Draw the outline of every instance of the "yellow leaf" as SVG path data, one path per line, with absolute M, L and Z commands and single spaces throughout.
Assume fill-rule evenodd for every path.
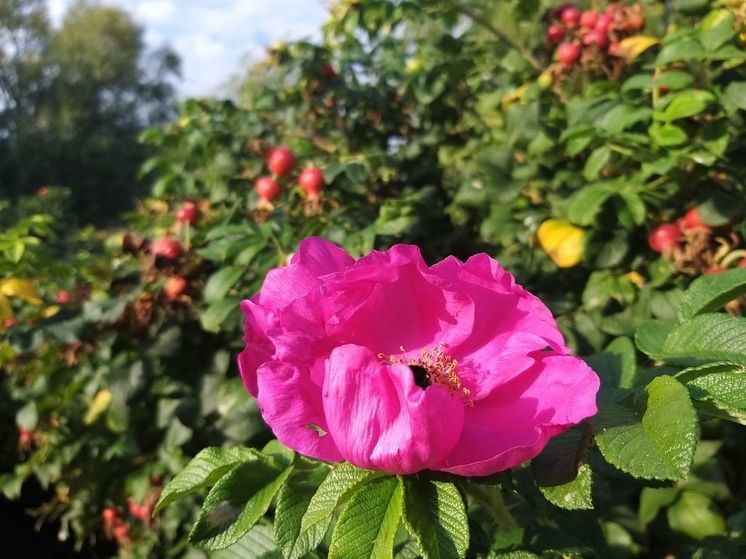
M 627 61 L 631 61 L 635 59 L 643 52 L 654 45 L 658 44 L 659 40 L 653 37 L 639 35 L 622 39 L 614 50 L 614 56 L 626 59 Z
M 529 84 L 524 84 L 511 92 L 504 97 L 501 101 L 501 105 L 503 108 L 509 105 L 514 102 L 523 102 L 524 99 L 529 89 Z
M 0 293 L 1 293 L 9 297 L 16 297 L 36 306 L 42 304 L 42 300 L 39 297 L 36 291 L 32 280 L 24 279 L 18 279 L 10 278 L 8 279 L 0 280 Z
M 44 318 L 50 318 L 56 315 L 60 310 L 60 306 L 58 305 L 52 305 L 43 309 L 41 313 Z
M 4 294 L 0 292 L 0 327 L 2 327 L 1 324 L 3 322 L 8 318 L 12 317 L 13 313 L 12 308 L 8 299 Z
M 92 425 L 108 408 L 112 401 L 112 393 L 107 389 L 101 389 L 95 396 L 84 418 L 84 425 Z
M 585 234 L 584 230 L 564 220 L 550 219 L 541 224 L 537 232 L 537 238 L 542 248 L 550 257 L 559 268 L 567 268 L 575 266 L 581 261 L 583 253 Z
M 637 271 L 633 271 L 626 274 L 626 278 L 632 283 L 639 288 L 643 288 L 645 284 L 645 280 Z
M 547 89 L 552 85 L 554 80 L 552 74 L 551 70 L 546 70 L 538 77 L 537 81 L 539 85 L 543 89 Z

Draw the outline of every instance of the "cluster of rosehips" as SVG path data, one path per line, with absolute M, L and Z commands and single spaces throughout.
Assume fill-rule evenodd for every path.
M 648 244 L 652 250 L 659 253 L 676 264 L 688 263 L 693 265 L 700 273 L 711 274 L 725 271 L 728 262 L 732 262 L 732 258 L 727 258 L 727 254 L 720 256 L 712 251 L 710 247 L 710 237 L 713 232 L 713 228 L 703 222 L 696 207 L 692 207 L 681 217 L 674 222 L 662 223 L 652 229 L 648 236 Z M 738 237 L 732 232 L 728 235 L 733 244 L 738 244 Z M 741 258 L 736 265 L 746 267 L 746 258 Z M 729 251 L 734 252 L 733 256 L 738 256 L 739 252 Z
M 145 500 L 141 503 L 130 496 L 127 500 L 127 511 L 130 517 L 140 522 L 145 526 L 151 525 L 153 511 L 161 492 L 161 479 L 156 476 L 151 479 L 151 490 Z M 130 526 L 117 508 L 110 506 L 103 509 L 101 513 L 105 534 L 109 537 L 114 539 L 121 547 L 128 547 L 131 542 L 131 537 Z
M 172 262 L 178 260 L 184 253 L 184 248 L 181 242 L 171 237 L 163 237 L 153 241 L 150 246 L 151 253 L 158 259 Z M 168 275 L 165 280 L 163 291 L 166 300 L 172 302 L 179 300 L 186 293 L 188 286 L 188 281 L 183 276 L 177 275 Z M 196 224 L 200 216 L 200 212 L 197 204 L 193 201 L 185 201 L 176 211 L 174 215 L 175 221 L 182 226 L 188 227 Z
M 267 159 L 267 167 L 273 176 L 261 176 L 255 182 L 254 187 L 261 201 L 265 203 L 271 203 L 281 195 L 282 189 L 277 179 L 289 175 L 296 166 L 296 158 L 292 151 L 286 147 L 280 146 L 270 150 Z M 318 200 L 325 184 L 325 180 L 321 169 L 313 165 L 302 170 L 298 176 L 298 185 L 307 196 L 309 200 Z
M 582 11 L 572 4 L 566 4 L 553 10 L 551 15 L 553 20 L 547 30 L 547 40 L 550 45 L 557 45 L 555 55 L 562 68 L 569 69 L 583 58 L 597 62 L 600 53 L 605 53 L 612 57 L 620 56 L 619 43 L 625 37 L 642 30 L 645 24 L 641 4 L 636 4 L 629 7 L 621 3 L 612 3 L 603 11 L 586 10 Z

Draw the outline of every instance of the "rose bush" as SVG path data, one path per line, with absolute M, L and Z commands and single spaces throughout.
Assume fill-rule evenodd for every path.
M 550 437 L 595 414 L 598 378 L 582 360 L 571 356 L 547 307 L 515 283 L 512 276 L 485 254 L 475 256 L 463 263 L 453 256 L 428 268 L 416 246 L 399 245 L 355 260 L 338 247 L 320 238 L 305 239 L 287 267 L 270 271 L 258 295 L 242 304 L 246 319 L 246 349 L 239 355 L 239 368 L 250 393 L 257 398 L 262 415 L 281 442 L 305 455 L 328 461 L 346 460 L 358 467 L 405 475 L 427 469 L 481 477 L 513 467 L 538 455 Z
M 580 58 L 570 67 L 557 66 L 545 31 L 561 22 L 562 40 L 583 43 L 582 9 L 603 13 L 604 4 L 580 4 L 567 21 L 553 19 L 555 2 L 342 1 L 334 4 L 320 41 L 277 44 L 247 75 L 238 101 L 189 100 L 177 119 L 142 134 L 155 153 L 143 168 L 153 193 L 114 231 L 76 230 L 54 187 L 1 209 L 0 270 L 3 286 L 1 333 L 0 436 L 0 491 L 17 506 L 36 510 L 58 536 L 96 547 L 95 554 L 128 557 L 302 555 L 431 557 L 542 556 L 743 556 L 743 456 L 743 303 L 744 277 L 735 269 L 744 254 L 743 94 L 744 82 L 743 9 L 735 2 L 645 2 L 643 31 L 629 34 L 641 21 L 615 21 L 609 39 L 628 41 L 625 58 L 601 51 L 597 39 L 580 47 Z M 549 307 L 567 345 L 601 377 L 597 415 L 553 437 L 531 462 L 483 479 L 427 470 L 396 476 L 293 454 L 271 438 L 235 367 L 235 356 L 244 348 L 240 299 L 260 291 L 269 270 L 284 266 L 303 238 L 317 235 L 329 239 L 355 258 L 400 243 L 417 243 L 427 262 L 487 252 Z M 269 163 L 270 152 L 281 145 L 292 151 L 295 165 Z M 395 347 L 373 365 L 415 354 Z M 268 189 L 253 189 L 259 177 L 279 172 Z M 637 15 L 632 3 L 617 4 L 620 18 Z M 158 517 L 145 522 L 156 498 L 162 492 Z M 18 286 L 34 287 L 33 297 L 20 297 Z M 426 385 L 427 367 L 414 378 Z M 202 508 L 194 499 L 208 491 Z M 312 334 L 327 337 L 325 324 Z

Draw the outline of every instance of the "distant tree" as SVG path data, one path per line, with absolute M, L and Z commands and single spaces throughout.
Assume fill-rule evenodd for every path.
M 142 30 L 126 12 L 116 8 L 80 1 L 69 9 L 59 29 L 51 30 L 41 3 L 36 0 L 0 0 L 0 23 L 10 40 L 3 35 L 0 56 L 3 96 L 0 136 L 2 146 L 0 179 L 3 190 L 16 193 L 29 192 L 43 184 L 65 184 L 73 191 L 73 203 L 83 221 L 107 221 L 129 206 L 140 187 L 136 178 L 137 168 L 146 155 L 145 149 L 137 142 L 137 135 L 147 126 L 172 117 L 175 94 L 172 79 L 179 74 L 179 59 L 171 49 L 147 51 L 142 38 Z

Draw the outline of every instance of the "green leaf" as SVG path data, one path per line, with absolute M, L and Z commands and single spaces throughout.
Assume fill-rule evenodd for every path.
M 746 293 L 746 268 L 740 267 L 719 274 L 703 275 L 696 279 L 688 288 L 678 308 L 678 318 L 680 322 L 700 314 L 716 311 L 728 302 Z
M 679 480 L 688 474 L 697 444 L 697 416 L 686 388 L 672 377 L 661 376 L 654 379 L 647 387 L 644 394 L 639 394 L 635 401 L 603 406 L 593 421 L 596 434 L 595 440 L 601 453 L 609 463 L 632 476 L 646 479 Z
M 586 161 L 583 171 L 583 174 L 586 180 L 593 181 L 597 179 L 604 166 L 609 162 L 612 152 L 607 146 L 603 145 L 595 149 L 590 155 Z
M 593 509 L 592 494 L 592 470 L 588 464 L 582 464 L 578 469 L 575 478 L 565 484 L 553 486 L 544 486 L 540 487 L 541 492 L 548 501 L 561 508 L 568 510 L 584 510 Z
M 391 476 L 384 476 L 370 479 L 356 487 L 342 512 L 332 535 L 328 559 L 384 559 L 393 557 L 393 541 L 400 522 L 402 509 L 402 489 L 398 478 Z
M 663 352 L 663 347 L 669 334 L 675 329 L 676 325 L 674 322 L 658 320 L 651 320 L 640 325 L 635 332 L 635 344 L 639 350 L 654 359 L 662 360 Z
M 724 518 L 713 510 L 714 504 L 711 499 L 700 493 L 693 491 L 685 490 L 674 504 L 668 509 L 667 516 L 670 527 L 675 531 L 683 533 L 696 540 L 701 540 L 709 536 L 717 536 L 726 533 L 726 524 Z
M 273 536 L 272 527 L 262 523 L 258 523 L 235 543 L 224 549 L 214 552 L 209 555 L 209 559 L 281 559 L 282 555 L 278 549 Z
M 464 559 L 469 546 L 469 527 L 465 504 L 460 492 L 454 483 L 422 479 L 412 476 L 402 477 L 403 499 L 403 520 L 408 531 L 414 537 L 423 556 L 433 559 Z
M 214 303 L 207 307 L 204 311 L 200 313 L 200 321 L 203 328 L 209 332 L 218 332 L 225 321 L 231 313 L 239 309 L 240 299 L 235 297 L 228 297 Z
M 655 122 L 649 127 L 648 132 L 655 143 L 661 146 L 666 147 L 679 145 L 685 143 L 689 138 L 686 132 L 680 127 L 670 124 L 662 124 Z
M 657 516 L 660 510 L 668 506 L 675 501 L 679 493 L 679 489 L 674 487 L 655 488 L 649 487 L 645 487 L 641 492 L 638 512 L 638 516 L 641 522 L 647 524 L 653 521 Z
M 598 373 L 602 380 L 602 387 L 629 388 L 635 386 L 636 374 L 636 356 L 634 346 L 629 338 L 619 337 L 614 340 L 601 352 L 596 353 L 585 359 L 591 368 Z
M 621 190 L 618 194 L 628 212 L 633 224 L 640 225 L 644 223 L 646 218 L 646 207 L 640 195 L 631 190 Z
M 594 220 L 596 215 L 600 210 L 606 200 L 617 192 L 619 184 L 612 182 L 605 182 L 591 185 L 578 190 L 569 200 L 567 211 L 568 218 L 574 223 L 581 226 L 590 225 Z
M 705 55 L 705 51 L 701 43 L 693 37 L 684 36 L 663 46 L 660 51 L 656 60 L 656 66 L 664 66 L 671 62 L 700 59 Z
M 746 425 L 746 366 L 732 363 L 713 363 L 705 365 L 686 369 L 677 375 L 677 379 L 686 385 L 699 411 L 718 417 Z
M 328 524 L 322 523 L 315 523 L 306 531 L 302 531 L 302 520 L 307 511 L 312 498 L 330 471 L 328 467 L 299 458 L 296 462 L 295 470 L 286 483 L 279 492 L 275 514 L 274 530 L 276 540 L 281 548 L 284 559 L 298 559 L 315 549 L 323 538 L 328 528 Z
M 711 12 L 699 23 L 699 39 L 706 50 L 711 51 L 717 50 L 721 46 L 730 40 L 735 34 L 734 15 L 729 9 L 719 9 Z
M 301 533 L 316 534 L 310 541 L 315 542 L 314 547 L 320 542 L 331 523 L 333 513 L 339 502 L 343 499 L 353 490 L 362 483 L 372 478 L 382 476 L 383 474 L 368 471 L 357 468 L 346 462 L 334 467 L 321 484 L 311 500 L 301 522 Z
M 185 468 L 170 481 L 164 489 L 154 511 L 156 513 L 166 506 L 188 495 L 214 484 L 222 477 L 239 464 L 256 458 L 257 450 L 239 447 L 231 448 L 208 447 L 201 451 L 189 462 Z
M 735 81 L 727 85 L 724 91 L 724 95 L 728 102 L 734 107 L 738 109 L 746 109 L 746 82 L 742 81 L 735 82 Z
M 236 466 L 217 482 L 206 498 L 196 522 L 189 535 L 188 541 L 195 546 L 208 550 L 223 549 L 235 543 L 255 525 L 268 509 L 275 495 L 294 469 L 286 468 L 276 460 L 257 454 L 257 459 Z
M 211 275 L 206 284 L 204 290 L 204 298 L 207 303 L 214 303 L 223 299 L 228 292 L 237 282 L 242 276 L 245 270 L 244 268 L 237 266 L 231 266 L 221 269 Z
M 709 104 L 715 101 L 715 96 L 708 91 L 700 90 L 686 90 L 676 94 L 663 112 L 662 119 L 668 122 L 697 115 L 705 110 Z
M 707 361 L 728 361 L 741 364 L 746 364 L 746 317 L 732 316 L 723 313 L 699 314 L 673 329 L 667 337 L 658 358 L 674 363 L 694 364 Z

